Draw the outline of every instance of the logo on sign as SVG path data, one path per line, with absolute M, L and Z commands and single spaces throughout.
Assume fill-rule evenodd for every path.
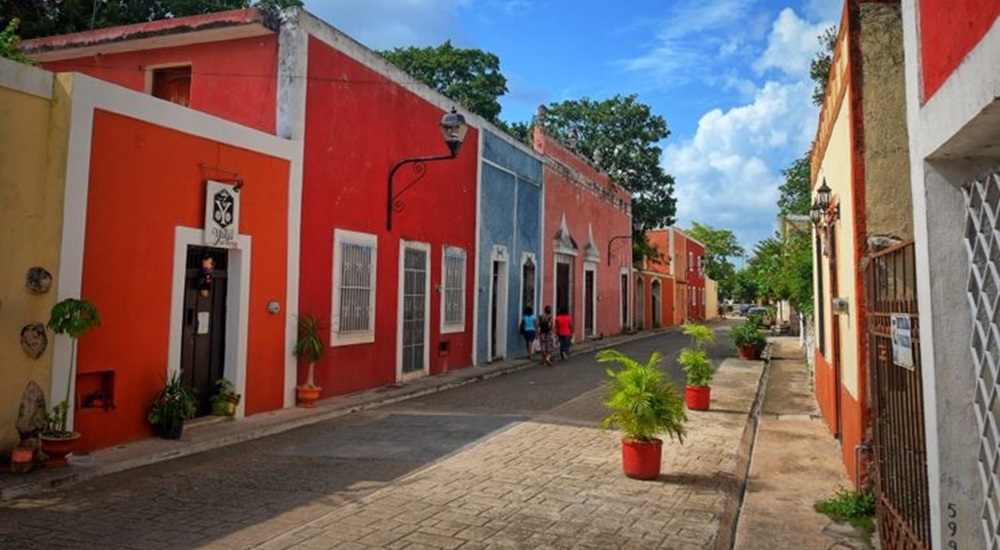
M 225 228 L 232 224 L 233 220 L 234 208 L 235 202 L 232 196 L 227 190 L 223 189 L 215 194 L 214 199 L 213 218 L 219 226 Z
M 239 218 L 240 198 L 232 186 L 213 181 L 208 181 L 206 190 L 205 229 L 205 245 L 226 248 L 236 248 L 239 229 Z

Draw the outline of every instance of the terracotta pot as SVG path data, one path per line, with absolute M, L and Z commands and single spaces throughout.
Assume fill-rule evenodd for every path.
M 755 346 L 751 345 L 739 346 L 739 355 L 740 359 L 747 360 L 756 360 L 760 359 L 761 350 L 760 350 Z
M 307 408 L 311 408 L 315 407 L 315 402 L 320 398 L 321 388 L 317 387 L 298 386 L 296 389 L 297 391 L 297 399 L 299 407 Z
M 698 410 L 703 411 L 709 409 L 711 397 L 711 386 L 686 386 L 685 396 L 687 408 L 691 410 Z
M 650 441 L 642 441 L 634 440 L 622 437 L 622 460 L 624 474 L 628 477 L 643 480 L 650 480 L 655 479 L 659 476 L 661 468 L 662 440 L 654 438 Z
M 48 457 L 42 465 L 46 468 L 57 468 L 67 466 L 67 455 L 76 450 L 76 441 L 81 437 L 81 433 L 73 431 L 68 437 L 61 437 L 57 438 L 44 435 L 39 436 L 42 442 L 42 450 Z
M 27 447 L 16 447 L 12 450 L 11 459 L 11 472 L 17 474 L 21 474 L 29 472 L 32 469 L 34 461 L 34 449 Z

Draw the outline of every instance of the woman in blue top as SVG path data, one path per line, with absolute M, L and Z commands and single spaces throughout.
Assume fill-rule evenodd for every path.
M 536 333 L 536 317 L 531 306 L 525 306 L 520 323 L 520 331 L 525 341 L 528 357 L 531 358 L 533 353 L 533 345 Z

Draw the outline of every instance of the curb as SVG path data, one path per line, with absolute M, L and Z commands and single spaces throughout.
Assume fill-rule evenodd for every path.
M 56 470 L 43 470 L 24 476 L 36 478 L 22 483 L 0 488 L 0 502 L 68 486 L 107 475 L 192 455 L 277 434 L 355 413 L 464 386 L 469 384 L 540 367 L 540 363 L 520 357 L 509 364 L 472 366 L 440 375 L 430 376 L 399 386 L 385 386 L 351 394 L 331 397 L 320 402 L 314 409 L 288 408 L 252 416 L 238 421 L 245 424 L 260 423 L 266 425 L 214 436 L 205 436 L 202 440 L 164 443 L 165 449 L 129 458 L 115 459 L 113 453 L 129 446 L 105 450 L 109 456 L 103 463 L 92 465 L 78 465 Z M 674 331 L 677 327 L 661 329 L 580 342 L 573 354 L 587 353 L 665 334 Z M 210 422 L 202 426 L 197 425 L 189 426 L 185 433 L 194 433 L 218 425 Z M 292 416 L 291 418 L 274 420 L 274 416 Z M 453 372 L 454 378 L 446 379 Z
M 760 422 L 761 411 L 768 380 L 771 360 L 770 354 L 773 344 L 769 343 L 763 354 L 763 366 L 740 442 L 738 449 L 735 479 L 730 494 L 719 522 L 719 528 L 714 550 L 733 550 L 741 511 L 749 479 L 750 468 Z

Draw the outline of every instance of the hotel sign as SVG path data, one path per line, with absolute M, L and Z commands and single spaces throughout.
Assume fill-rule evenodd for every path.
M 239 229 L 240 196 L 234 186 L 214 181 L 208 181 L 206 188 L 206 202 L 204 236 L 206 245 L 222 248 L 236 248 Z

